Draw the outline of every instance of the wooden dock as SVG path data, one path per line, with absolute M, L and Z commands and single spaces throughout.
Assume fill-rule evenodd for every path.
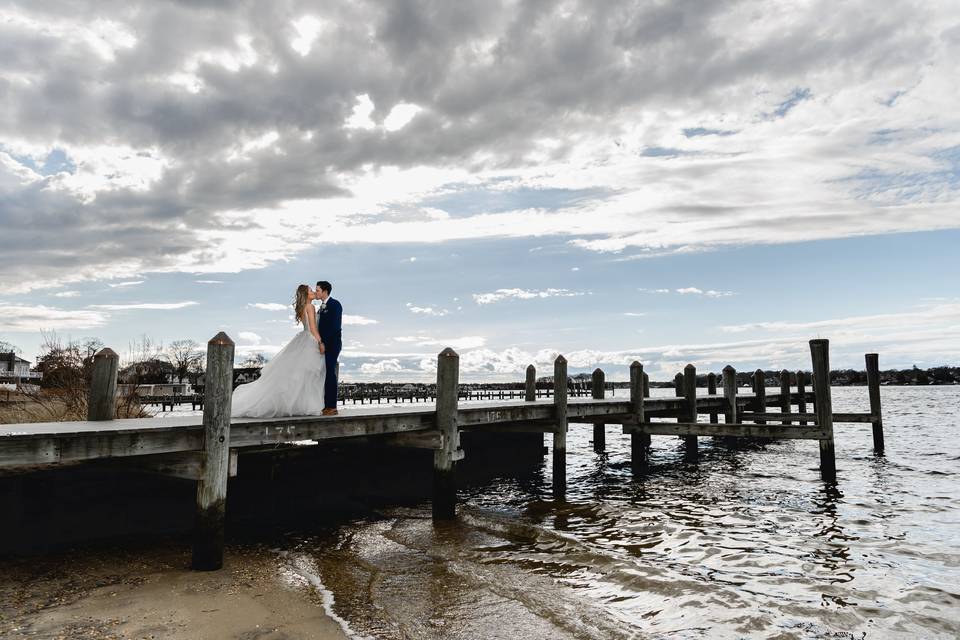
M 682 436 L 686 461 L 697 461 L 697 437 L 807 439 L 819 442 L 820 472 L 824 481 L 835 482 L 834 422 L 872 423 L 875 450 L 884 449 L 877 355 L 868 353 L 869 413 L 833 413 L 829 380 L 828 340 L 810 340 L 813 376 L 811 392 L 805 389 L 806 373 L 795 372 L 796 388 L 791 390 L 789 370 L 781 373 L 781 392 L 766 395 L 760 370 L 755 394 L 738 394 L 735 369 L 726 366 L 722 374 L 722 393 L 718 395 L 716 375 L 708 375 L 705 395 L 698 393 L 695 367 L 688 365 L 678 377 L 677 398 L 649 398 L 649 380 L 638 361 L 630 366 L 630 395 L 626 399 L 605 398 L 604 372 L 594 371 L 591 397 L 568 397 L 566 384 L 557 384 L 550 398 L 537 397 L 535 367 L 528 367 L 524 399 L 459 403 L 459 355 L 447 348 L 438 355 L 436 405 L 352 407 L 333 417 L 312 416 L 268 419 L 230 418 L 234 343 L 222 332 L 208 343 L 206 389 L 203 416 L 113 420 L 118 356 L 106 348 L 95 357 L 88 421 L 0 425 L 0 474 L 9 475 L 60 465 L 84 463 L 111 464 L 119 470 L 150 471 L 198 481 L 193 567 L 205 571 L 222 567 L 225 504 L 229 477 L 237 475 L 240 452 L 272 450 L 285 451 L 294 444 L 313 444 L 337 440 L 434 450 L 433 518 L 455 518 L 456 493 L 455 466 L 464 456 L 460 443 L 461 432 L 552 434 L 553 491 L 560 498 L 566 489 L 566 437 L 570 423 L 592 425 L 595 451 L 605 447 L 604 425 L 618 423 L 631 438 L 631 466 L 640 477 L 645 473 L 652 435 Z M 554 381 L 567 381 L 567 362 L 561 354 L 554 363 Z

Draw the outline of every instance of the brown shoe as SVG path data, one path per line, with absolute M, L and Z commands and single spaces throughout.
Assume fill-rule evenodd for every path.
M 325 416 L 333 416 L 338 415 L 338 410 L 334 408 L 326 408 L 322 410 L 322 415 Z

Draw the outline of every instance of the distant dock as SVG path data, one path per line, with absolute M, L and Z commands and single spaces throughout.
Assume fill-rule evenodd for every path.
M 647 473 L 651 435 L 682 436 L 685 461 L 697 461 L 699 437 L 801 439 L 818 441 L 821 479 L 836 482 L 834 423 L 871 423 L 875 452 L 884 451 L 878 354 L 866 354 L 869 411 L 861 413 L 834 413 L 832 408 L 828 340 L 810 340 L 812 373 L 781 371 L 779 393 L 766 394 L 764 373 L 757 369 L 753 394 L 740 394 L 732 366 L 707 376 L 704 393 L 698 392 L 696 368 L 689 364 L 675 379 L 676 398 L 649 398 L 649 379 L 638 361 L 630 366 L 629 399 L 605 398 L 605 373 L 598 368 L 593 374 L 588 394 L 568 391 L 567 361 L 561 354 L 554 363 L 552 392 L 537 389 L 536 369 L 528 366 L 523 394 L 501 398 L 497 390 L 482 401 L 459 405 L 465 398 L 459 383 L 459 355 L 450 348 L 438 354 L 435 406 L 411 403 L 410 408 L 366 405 L 329 418 L 316 416 L 269 419 L 230 419 L 234 354 L 234 342 L 222 331 L 208 343 L 206 384 L 202 416 L 114 420 L 119 357 L 108 348 L 95 355 L 87 421 L 0 425 L 0 474 L 15 475 L 73 463 L 113 464 L 117 470 L 149 471 L 197 481 L 193 568 L 210 571 L 222 567 L 227 480 L 241 471 L 241 452 L 287 451 L 293 444 L 345 441 L 380 446 L 419 448 L 433 450 L 433 518 L 439 520 L 456 517 L 456 463 L 464 457 L 460 434 L 476 434 L 496 447 L 499 434 L 529 434 L 530 444 L 542 450 L 543 434 L 552 434 L 553 493 L 558 497 L 565 495 L 567 434 L 570 424 L 592 425 L 594 450 L 604 451 L 607 424 L 619 424 L 630 439 L 631 466 L 638 478 Z

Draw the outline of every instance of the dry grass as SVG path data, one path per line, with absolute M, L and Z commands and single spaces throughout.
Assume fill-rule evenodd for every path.
M 6 394 L 0 394 L 0 424 L 53 422 L 86 420 L 87 412 L 86 389 L 43 389 L 35 393 L 11 393 L 8 402 Z M 142 418 L 151 416 L 133 395 L 118 397 L 114 418 Z

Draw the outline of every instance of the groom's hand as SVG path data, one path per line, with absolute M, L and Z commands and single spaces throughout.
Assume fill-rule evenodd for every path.
M 320 353 L 325 353 L 325 347 L 323 343 L 321 342 L 318 344 Z

